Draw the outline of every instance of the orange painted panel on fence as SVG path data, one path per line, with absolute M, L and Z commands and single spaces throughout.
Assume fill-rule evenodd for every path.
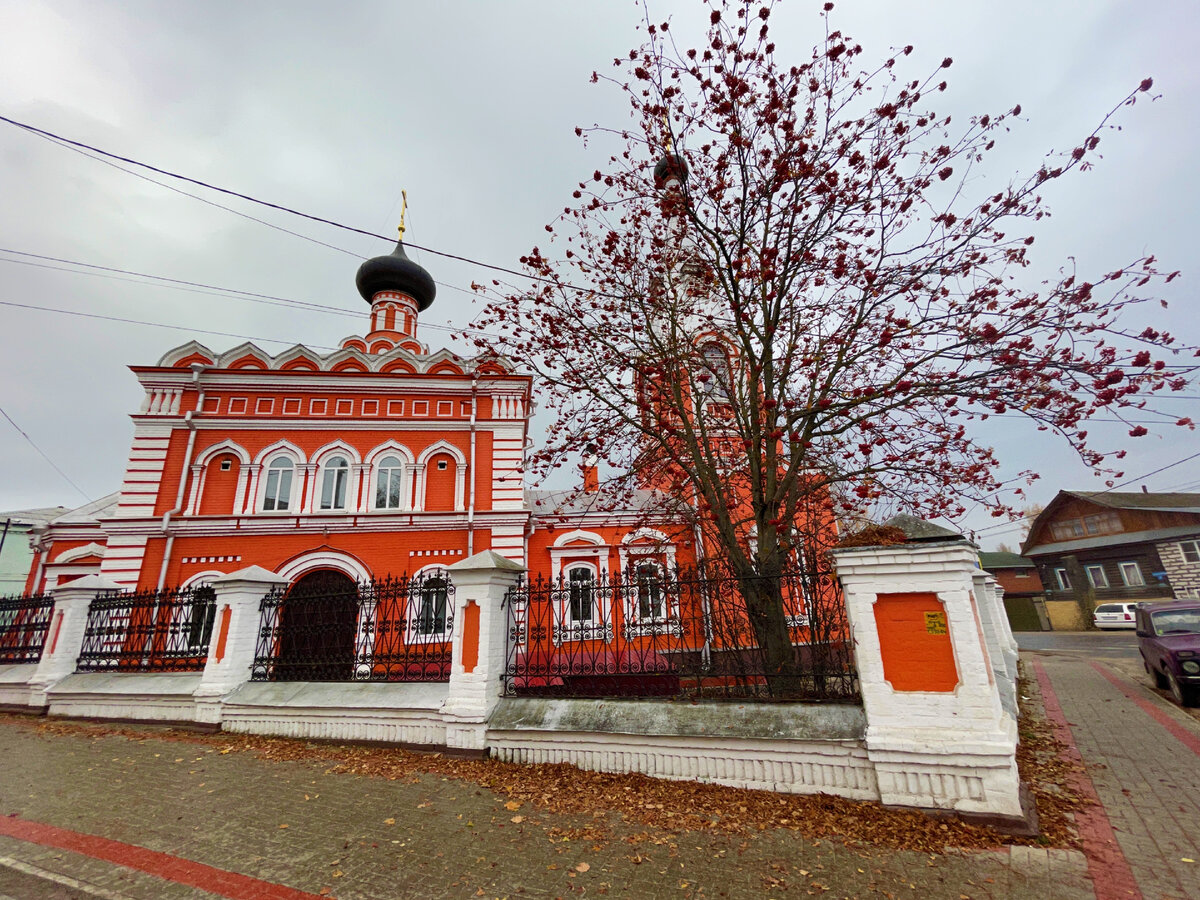
M 58 639 L 64 614 L 61 610 L 58 611 L 54 622 L 54 626 L 50 644 L 50 654 L 53 655 L 56 649 Z
M 464 611 L 464 623 L 462 653 L 462 664 L 466 673 L 471 673 L 475 670 L 479 657 L 480 607 L 473 601 L 469 601 Z
M 918 691 L 951 692 L 958 685 L 958 676 L 944 608 L 935 593 L 897 593 L 879 595 L 874 608 L 885 678 L 898 691 Z
M 221 611 L 218 639 L 215 656 L 217 662 L 223 661 L 225 654 L 231 616 L 231 608 L 227 603 Z

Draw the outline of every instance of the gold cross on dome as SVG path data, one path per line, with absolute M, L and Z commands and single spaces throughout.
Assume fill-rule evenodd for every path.
M 405 221 L 407 206 L 407 198 L 406 191 L 402 189 L 402 206 L 400 222 L 398 229 L 400 240 L 402 241 L 405 231 Z

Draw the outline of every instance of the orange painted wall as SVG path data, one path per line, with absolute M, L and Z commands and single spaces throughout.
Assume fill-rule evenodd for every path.
M 184 460 L 188 438 L 188 431 L 185 427 L 172 430 L 167 450 L 167 456 L 160 482 L 159 491 L 155 505 L 155 514 L 160 515 L 174 508 L 180 476 L 183 471 Z
M 208 463 L 204 479 L 204 490 L 198 512 L 201 515 L 231 515 L 234 511 L 233 506 L 236 494 L 241 465 L 236 456 L 231 453 L 219 455 Z M 223 461 L 230 461 L 231 467 L 226 472 L 221 469 Z
M 886 680 L 898 691 L 953 692 L 959 681 L 950 637 L 948 633 L 935 633 L 945 621 L 945 608 L 934 593 L 879 594 L 874 610 Z
M 356 558 L 376 577 L 411 574 L 424 567 L 433 565 L 446 566 L 466 558 L 467 530 L 418 530 L 398 525 L 396 531 L 382 532 L 356 531 L 323 535 L 318 531 L 291 531 L 281 534 L 259 535 L 235 533 L 226 537 L 177 537 L 172 549 L 166 584 L 181 584 L 200 572 L 216 570 L 230 572 L 252 565 L 259 565 L 273 571 L 302 554 L 324 549 L 348 554 Z M 164 542 L 157 538 L 148 544 L 139 587 L 154 587 L 157 583 Z M 241 560 L 221 563 L 182 563 L 183 558 L 241 556 Z M 453 554 L 415 556 L 411 553 L 442 550 L 460 551 Z M 481 532 L 476 532 L 475 550 L 481 549 Z
M 447 453 L 437 453 L 429 459 L 426 466 L 426 490 L 425 509 L 431 511 L 449 511 L 454 509 L 456 473 L 456 461 Z

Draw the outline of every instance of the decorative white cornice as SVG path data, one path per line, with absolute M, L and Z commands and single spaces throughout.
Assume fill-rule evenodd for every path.
M 465 512 L 385 511 L 334 513 L 326 511 L 314 513 L 259 513 L 252 516 L 198 517 L 182 517 L 171 520 L 167 533 L 179 536 L 210 537 L 236 535 L 246 537 L 259 535 L 388 532 L 414 529 L 436 531 L 466 530 L 470 524 Z M 161 517 L 142 517 L 137 519 L 107 520 L 98 536 L 101 540 L 114 536 L 163 536 Z M 477 511 L 472 524 L 476 530 L 497 527 L 524 528 L 529 519 L 528 510 Z
M 416 353 L 400 345 L 384 353 L 368 354 L 352 348 L 345 348 L 326 354 L 320 354 L 302 345 L 295 345 L 273 356 L 249 341 L 220 354 L 193 340 L 164 354 L 158 362 L 157 368 L 170 369 L 182 360 L 195 356 L 203 357 L 215 371 L 205 373 L 206 379 L 232 364 L 248 357 L 254 358 L 270 371 L 278 371 L 283 365 L 301 358 L 310 361 L 323 371 L 328 371 L 348 359 L 354 359 L 364 365 L 369 372 L 381 373 L 392 363 L 399 361 L 410 365 L 420 374 L 442 363 L 449 362 L 468 374 L 482 367 L 498 367 L 510 375 L 515 374 L 516 364 L 507 357 L 486 353 L 471 357 L 461 357 L 444 348 L 432 354 Z M 351 335 L 342 342 L 354 340 L 368 344 L 366 336 Z M 190 380 L 193 373 L 189 367 L 178 370 Z

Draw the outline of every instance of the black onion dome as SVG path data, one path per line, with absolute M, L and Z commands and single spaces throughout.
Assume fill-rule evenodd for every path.
M 379 291 L 397 291 L 411 296 L 417 303 L 419 311 L 423 311 L 431 305 L 436 295 L 436 286 L 431 276 L 423 267 L 409 259 L 400 240 L 390 254 L 367 259 L 359 268 L 356 277 L 356 286 L 361 296 L 369 303 Z
M 673 153 L 669 153 L 658 161 L 654 169 L 654 177 L 656 186 L 660 188 L 672 177 L 676 178 L 681 182 L 686 182 L 688 175 L 688 168 L 682 157 Z

